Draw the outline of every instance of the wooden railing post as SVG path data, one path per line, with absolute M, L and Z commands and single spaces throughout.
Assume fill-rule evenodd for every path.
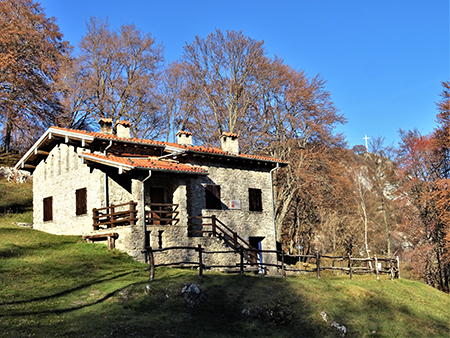
M 378 264 L 378 260 L 376 255 L 374 255 L 375 265 L 375 269 L 377 281 L 378 280 L 380 279 L 379 274 Z
M 153 251 L 151 246 L 149 246 L 148 249 L 149 271 L 150 270 L 149 276 L 149 280 L 152 281 L 154 279 L 155 273 L 155 269 L 154 256 Z
M 282 253 L 282 277 L 286 277 L 285 264 L 284 265 L 285 257 L 284 258 L 285 254 L 283 248 L 281 251 Z
M 243 276 L 244 274 L 244 250 L 243 246 L 240 246 L 239 250 L 240 256 L 240 275 Z
M 115 215 L 114 217 L 115 210 L 115 206 L 112 204 L 110 208 L 110 223 L 108 227 L 109 228 L 114 228 L 115 226 L 114 222 L 115 220 Z
M 98 220 L 99 214 L 98 209 L 94 208 L 93 211 L 93 228 L 94 230 L 98 230 L 99 228 L 98 224 Z
M 352 255 L 348 254 L 349 264 L 349 269 L 350 277 L 351 281 L 353 279 L 353 275 L 352 264 L 351 256 Z
M 203 274 L 203 269 L 202 252 L 202 248 L 201 244 L 198 244 L 198 248 L 199 249 L 195 250 L 199 252 L 199 276 L 202 276 Z
M 232 232 L 233 234 L 233 239 L 235 248 L 236 247 L 238 247 L 238 243 L 237 232 Z
M 136 204 L 132 201 L 130 201 L 130 225 L 135 225 L 136 223 L 136 221 L 134 220 L 136 217 Z M 145 208 L 144 205 L 143 207 Z M 145 220 L 144 221 L 145 223 Z
M 317 272 L 316 270 L 317 276 L 317 278 L 320 279 L 320 256 L 318 251 L 316 251 L 316 266 Z
M 216 216 L 214 215 L 211 216 L 212 226 L 212 231 L 213 237 L 216 237 L 217 236 L 216 227 Z

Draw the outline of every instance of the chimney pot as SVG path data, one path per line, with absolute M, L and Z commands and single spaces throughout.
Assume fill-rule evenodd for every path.
M 128 121 L 120 121 L 120 120 L 116 122 L 116 132 L 118 137 L 125 138 L 131 138 L 131 123 Z
M 239 144 L 238 140 L 239 136 L 236 134 L 228 132 L 225 132 L 220 136 L 222 151 L 237 155 L 239 154 Z
M 100 133 L 107 134 L 113 134 L 113 130 L 112 126 L 113 122 L 112 119 L 108 118 L 101 118 L 98 123 L 99 123 L 100 127 Z
M 176 134 L 177 140 L 177 144 L 182 145 L 193 145 L 193 142 L 192 133 L 187 131 L 181 131 L 181 130 Z

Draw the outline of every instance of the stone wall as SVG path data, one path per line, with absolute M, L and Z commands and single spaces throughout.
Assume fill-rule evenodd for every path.
M 51 150 L 46 160 L 41 162 L 36 168 L 33 174 L 33 208 L 34 228 L 40 230 L 55 234 L 70 235 L 84 235 L 116 232 L 120 235 L 116 241 L 116 248 L 126 252 L 136 258 L 142 258 L 143 240 L 144 236 L 142 226 L 141 215 L 138 214 L 138 221 L 136 225 L 102 230 L 93 232 L 93 208 L 100 208 L 106 205 L 105 192 L 105 172 L 82 163 L 78 155 L 87 150 L 62 144 Z M 120 204 L 132 201 L 138 202 L 137 209 L 141 210 L 142 185 L 140 181 L 124 174 L 119 175 L 117 171 L 112 171 L 108 173 L 109 199 L 110 204 Z M 75 191 L 86 187 L 87 193 L 87 213 L 83 215 L 76 215 Z M 43 221 L 43 199 L 51 196 L 53 200 L 53 221 Z

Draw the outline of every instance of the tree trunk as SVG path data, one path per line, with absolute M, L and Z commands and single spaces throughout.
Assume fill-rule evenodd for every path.
M 4 144 L 4 149 L 5 153 L 9 153 L 11 150 L 11 136 L 13 128 L 13 122 L 10 116 L 11 116 L 10 113 L 7 113 L 7 118 L 5 131 Z

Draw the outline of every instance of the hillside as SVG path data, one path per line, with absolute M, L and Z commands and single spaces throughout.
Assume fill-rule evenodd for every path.
M 346 337 L 448 337 L 450 296 L 423 284 L 402 279 L 392 282 L 385 276 L 378 282 L 374 276 L 358 276 L 352 281 L 346 276 L 325 276 L 319 280 L 311 276 L 289 277 L 285 279 L 248 275 L 243 277 L 209 272 L 201 279 L 195 270 L 157 269 L 155 281 L 148 282 L 144 264 L 136 263 L 128 256 L 115 250 L 109 252 L 104 245 L 88 244 L 76 236 L 57 236 L 13 225 L 11 221 L 20 221 L 21 215 L 3 215 L 0 220 L 0 282 L 2 286 L 0 290 L 0 337 L 262 337 L 340 337 L 340 332 L 330 324 L 334 321 L 347 328 Z M 205 295 L 203 301 L 191 309 L 181 291 L 184 286 L 194 282 Z M 327 324 L 322 318 L 321 312 L 327 313 Z

